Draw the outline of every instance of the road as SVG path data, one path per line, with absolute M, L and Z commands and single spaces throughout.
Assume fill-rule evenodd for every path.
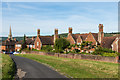
M 17 73 L 16 73 L 19 78 L 66 78 L 66 77 L 60 74 L 47 66 L 44 65 L 35 61 L 22 57 L 11 55 L 11 57 L 16 64 L 17 68 Z

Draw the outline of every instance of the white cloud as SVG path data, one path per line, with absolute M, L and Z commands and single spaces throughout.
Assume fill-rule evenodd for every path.
M 36 35 L 36 32 L 39 27 L 41 30 L 41 34 L 54 34 L 54 29 L 57 28 L 59 29 L 59 33 L 64 33 L 68 32 L 68 27 L 73 27 L 73 32 L 76 33 L 85 33 L 94 32 L 98 32 L 98 25 L 101 23 L 105 24 L 104 25 L 104 32 L 114 32 L 118 30 L 117 27 L 118 29 L 117 15 L 114 14 L 118 12 L 112 12 L 112 13 L 107 11 L 98 9 L 97 10 L 93 10 L 87 9 L 89 10 L 88 12 L 92 11 L 90 12 L 94 13 L 99 14 L 97 17 L 91 14 L 87 13 L 86 13 L 79 15 L 73 14 L 75 15 L 68 15 L 70 16 L 62 15 L 67 17 L 63 19 L 55 19 L 49 18 L 42 20 L 41 18 L 45 16 L 41 15 L 37 16 L 39 15 L 22 14 L 13 15 L 15 16 L 12 18 L 6 18 L 8 17 L 3 18 L 3 29 L 4 35 L 8 35 L 9 27 L 11 23 L 12 27 L 14 37 L 16 35 L 22 35 L 22 37 L 24 33 L 27 35 Z M 34 8 L 37 9 L 37 8 L 29 6 L 16 5 L 16 6 L 28 9 Z M 39 18 L 39 19 L 37 18 L 38 16 Z M 46 17 L 48 17 L 47 15 Z

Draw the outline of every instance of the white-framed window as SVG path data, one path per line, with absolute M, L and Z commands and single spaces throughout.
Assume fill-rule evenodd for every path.
M 30 45 L 30 48 L 32 48 L 32 45 Z
M 37 47 L 39 44 L 39 42 L 37 42 Z
M 20 49 L 17 49 L 18 52 Z
M 19 44 L 17 44 L 16 47 L 21 47 L 21 45 Z

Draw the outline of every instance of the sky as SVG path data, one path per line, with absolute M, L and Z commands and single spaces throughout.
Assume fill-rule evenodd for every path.
M 57 28 L 58 28 L 58 30 L 59 34 L 64 33 L 68 33 L 68 28 L 71 27 L 73 28 L 73 33 L 87 33 L 91 32 L 96 33 L 98 32 L 98 26 L 99 24 L 103 24 L 104 26 L 104 32 L 117 32 L 118 30 L 118 2 L 2 2 L 2 36 L 8 36 L 10 27 L 11 25 L 13 37 L 14 36 L 22 36 L 25 34 L 28 36 L 33 36 L 37 35 L 37 31 L 38 27 L 40 30 L 40 34 L 43 35 L 50 35 L 54 34 L 54 29 Z

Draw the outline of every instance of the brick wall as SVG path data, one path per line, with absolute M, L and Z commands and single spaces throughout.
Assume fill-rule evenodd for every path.
M 82 39 L 79 37 L 78 36 L 77 43 L 77 44 L 80 43 L 82 43 Z
M 1 50 L 6 50 L 6 46 L 1 46 Z
M 32 51 L 30 52 L 23 52 L 21 53 L 32 54 L 45 55 L 53 56 L 65 58 L 78 59 L 92 60 L 99 61 L 107 62 L 118 63 L 118 57 L 107 57 L 95 55 L 91 55 L 77 54 L 73 54 L 71 53 L 67 54 L 53 53 L 48 53 L 42 52 Z
M 68 34 L 67 40 L 70 41 L 70 44 L 75 44 L 75 42 L 72 36 L 72 34 Z
M 85 41 L 89 41 L 93 42 L 93 45 L 96 45 L 96 41 L 91 33 L 89 33 L 89 34 L 85 40 Z
M 119 38 L 118 45 L 118 51 L 120 54 L 120 40 Z
M 37 37 L 34 43 L 35 47 L 35 49 L 36 49 L 40 50 L 41 48 L 41 42 L 38 36 Z M 39 43 L 38 45 L 36 44 Z
M 118 44 L 116 40 L 112 45 L 112 50 L 114 51 L 118 51 Z

